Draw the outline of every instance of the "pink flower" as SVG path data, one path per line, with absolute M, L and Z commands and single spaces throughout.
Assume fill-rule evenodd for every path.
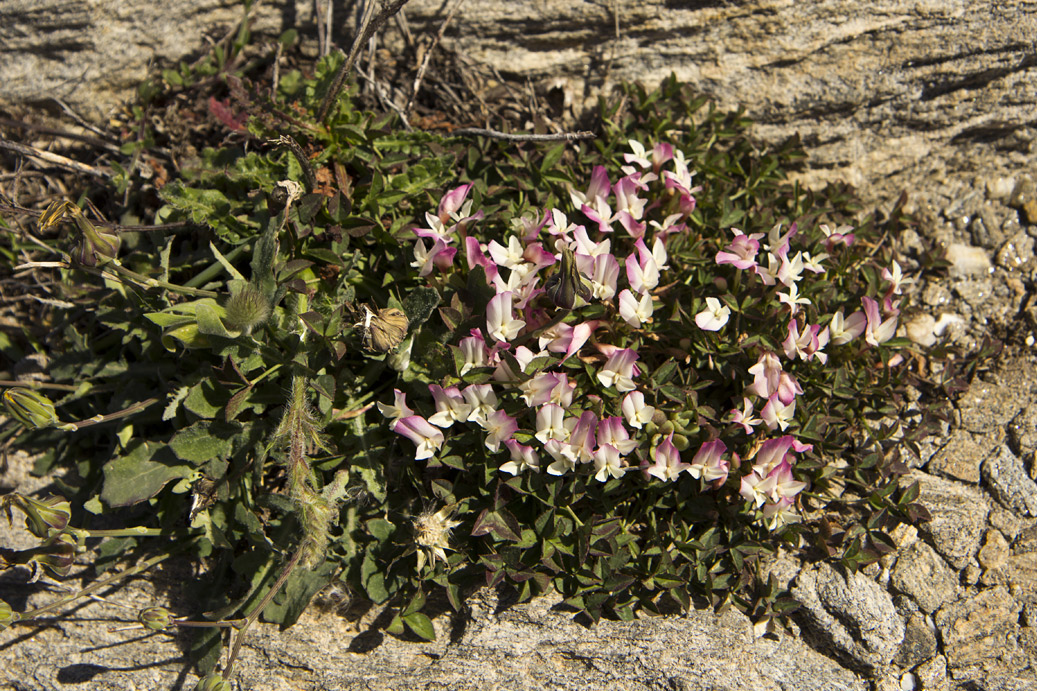
M 517 421 L 502 410 L 496 410 L 485 419 L 484 427 L 487 433 L 485 444 L 488 450 L 495 452 L 499 450 L 501 443 L 510 440 L 515 431 L 519 428 Z
M 782 461 L 767 475 L 774 478 L 774 485 L 771 491 L 770 497 L 772 501 L 777 501 L 783 497 L 791 498 L 795 496 L 807 487 L 807 483 L 795 480 L 792 474 L 791 465 L 787 458 Z
M 768 429 L 773 430 L 780 427 L 783 432 L 794 419 L 796 403 L 795 399 L 788 404 L 783 403 L 776 393 L 769 398 L 767 403 L 761 412 L 761 417 Z
M 467 222 L 480 219 L 485 214 L 481 211 L 474 215 L 470 213 L 472 204 L 472 200 L 464 201 L 473 185 L 469 183 L 456 188 L 447 193 L 442 197 L 437 210 L 437 214 L 444 224 L 451 220 L 464 226 Z
M 647 474 L 655 477 L 664 482 L 671 482 L 677 479 L 681 472 L 688 470 L 692 467 L 681 461 L 679 452 L 673 444 L 671 433 L 666 439 L 653 449 L 651 453 L 654 463 L 646 468 Z
M 568 446 L 562 448 L 562 452 L 571 457 L 576 463 L 587 463 L 593 460 L 593 455 L 595 436 L 599 426 L 597 417 L 592 411 L 585 411 L 578 420 L 572 417 L 574 424 L 569 435 Z
M 731 422 L 741 426 L 747 435 L 751 435 L 754 427 L 762 422 L 760 419 L 753 416 L 754 408 L 752 403 L 749 398 L 743 397 L 743 409 L 740 411 L 736 409 L 731 410 L 729 414 L 731 417 Z
M 603 446 L 607 445 L 616 448 L 621 455 L 626 455 L 638 447 L 638 441 L 629 439 L 629 434 L 623 426 L 621 417 L 610 417 L 601 421 L 597 428 L 597 442 L 599 446 Z
M 755 258 L 759 250 L 759 239 L 763 237 L 763 233 L 755 233 L 747 236 L 740 230 L 732 228 L 736 238 L 723 250 L 717 253 L 715 260 L 718 265 L 730 264 L 741 270 L 751 269 L 756 266 Z
M 776 467 L 786 459 L 790 449 L 794 449 L 797 440 L 791 435 L 784 436 L 766 441 L 759 449 L 754 460 L 753 472 L 762 477 L 766 477 Z
M 466 263 L 470 271 L 479 266 L 483 267 L 486 277 L 488 283 L 492 283 L 498 274 L 498 269 L 496 264 L 483 253 L 483 250 L 478 240 L 471 236 L 467 236 L 465 239 Z
M 479 330 L 473 328 L 471 336 L 460 340 L 459 345 L 464 362 L 458 375 L 462 377 L 471 369 L 487 366 L 487 350 L 485 341 Z
M 491 240 L 488 244 L 488 250 L 492 259 L 498 266 L 502 266 L 513 269 L 524 262 L 524 248 L 516 236 L 512 235 L 509 239 L 507 247 L 503 246 L 495 240 Z
M 559 383 L 561 375 L 556 373 L 543 372 L 519 384 L 520 394 L 526 405 L 532 408 L 544 405 L 551 401 L 552 392 Z
M 554 439 L 560 442 L 568 442 L 569 431 L 564 424 L 564 409 L 556 404 L 546 404 L 537 411 L 536 419 L 537 427 L 536 438 L 545 444 L 549 439 Z
M 819 227 L 826 236 L 826 240 L 824 241 L 825 247 L 828 252 L 832 252 L 835 246 L 841 244 L 848 246 L 852 245 L 855 240 L 854 234 L 847 231 L 852 231 L 852 227 L 848 225 L 842 225 L 832 230 L 827 224 L 821 224 Z
M 548 474 L 559 476 L 572 471 L 575 467 L 575 461 L 571 454 L 565 454 L 566 444 L 556 439 L 551 438 L 544 445 L 544 450 L 555 460 L 547 468 Z
M 528 245 L 536 240 L 547 221 L 549 217 L 548 213 L 541 214 L 534 212 L 533 216 L 524 215 L 517 219 L 512 219 L 512 225 L 514 229 L 519 235 L 523 243 Z
M 827 362 L 827 356 L 822 350 L 829 340 L 829 330 L 826 326 L 822 331 L 820 325 L 808 326 L 800 335 L 797 320 L 791 319 L 788 326 L 788 336 L 783 343 L 785 354 L 791 359 L 795 359 L 797 355 L 804 361 L 809 361 L 816 357 L 823 364 Z
M 600 482 L 605 482 L 611 478 L 620 478 L 631 468 L 623 466 L 623 460 L 617 449 L 611 446 L 602 446 L 595 450 L 593 457 L 596 472 L 594 477 Z
M 750 502 L 757 508 L 763 505 L 768 499 L 773 490 L 776 480 L 770 477 L 764 478 L 754 472 L 752 472 L 741 478 L 739 493 L 745 500 Z
M 898 295 L 902 295 L 902 288 L 913 283 L 912 279 L 904 277 L 902 270 L 899 264 L 894 260 L 892 264 L 892 271 L 888 268 L 884 268 L 881 274 L 882 278 L 891 284 L 887 294 L 887 298 L 894 294 Z
M 444 436 L 441 431 L 432 425 L 421 416 L 414 415 L 399 419 L 393 429 L 397 433 L 410 439 L 417 445 L 415 460 L 422 460 L 432 457 L 445 441 Z
M 794 512 L 793 499 L 787 497 L 781 499 L 776 502 L 764 505 L 763 510 L 763 517 L 765 524 L 769 530 L 774 531 L 779 529 L 791 523 L 798 522 L 801 520 L 800 516 Z
M 782 224 L 779 222 L 768 233 L 768 244 L 767 248 L 769 252 L 774 254 L 781 259 L 785 258 L 790 248 L 790 241 L 798 232 L 797 224 L 793 223 L 785 234 L 780 234 Z
M 628 140 L 628 143 L 633 153 L 624 154 L 623 156 L 625 163 L 635 163 L 641 168 L 645 169 L 651 167 L 652 163 L 646 158 L 646 150 L 643 144 L 634 140 Z
M 639 252 L 628 256 L 625 261 L 627 278 L 632 290 L 637 293 L 647 292 L 657 287 L 660 279 L 660 270 L 654 256 L 645 249 L 645 253 Z M 638 242 L 644 247 L 643 242 L 639 237 Z
M 392 406 L 378 402 L 377 406 L 380 412 L 386 417 L 391 419 L 390 429 L 394 429 L 396 424 L 400 418 L 411 416 L 415 412 L 406 404 L 406 395 L 398 389 L 394 389 L 394 402 Z
M 514 319 L 512 309 L 512 292 L 507 291 L 496 295 L 490 300 L 487 309 L 487 330 L 490 336 L 498 341 L 508 341 L 516 337 L 525 325 L 524 321 Z
M 447 244 L 452 243 L 455 235 L 452 229 L 447 229 L 440 218 L 426 211 L 425 217 L 429 227 L 427 228 L 414 228 L 413 231 L 416 236 L 420 238 L 430 239 L 434 242 L 440 240 Z
M 794 376 L 785 372 L 781 372 L 776 393 L 780 401 L 784 404 L 789 405 L 795 398 L 795 396 L 804 394 L 803 390 Z
M 834 345 L 842 345 L 847 343 L 864 333 L 866 327 L 867 321 L 866 315 L 861 311 L 854 312 L 849 318 L 844 318 L 842 309 L 832 316 L 831 322 L 829 326 L 830 330 L 831 342 Z
M 596 165 L 592 171 L 591 179 L 586 193 L 581 193 L 573 189 L 570 189 L 571 200 L 575 208 L 592 201 L 597 198 L 606 198 L 610 195 L 611 184 L 608 178 L 608 173 L 606 168 L 601 165 Z
M 633 377 L 638 375 L 639 371 L 635 364 L 639 357 L 636 351 L 629 349 L 617 349 L 612 352 L 603 368 L 597 372 L 597 377 L 604 387 L 614 387 L 621 393 L 634 390 L 636 386 L 633 382 Z
M 753 394 L 762 398 L 768 398 L 778 390 L 782 369 L 781 362 L 775 354 L 768 352 L 764 352 L 755 364 L 748 369 L 748 373 L 754 376 L 754 383 L 746 388 L 746 392 Z
M 591 279 L 591 293 L 594 298 L 604 301 L 610 300 L 615 296 L 620 268 L 617 259 L 611 254 L 602 254 L 592 258 L 581 254 L 575 256 L 580 271 Z
M 429 422 L 439 427 L 448 428 L 456 422 L 462 422 L 467 420 L 472 411 L 472 406 L 465 402 L 464 398 L 457 387 L 444 388 L 430 383 L 429 388 L 435 401 L 437 412 L 429 418 Z
M 642 324 L 651 320 L 654 309 L 654 305 L 651 294 L 647 292 L 643 293 L 638 300 L 629 289 L 624 289 L 619 296 L 619 315 L 627 324 L 636 329 L 640 328 Z
M 582 322 L 574 326 L 562 322 L 541 333 L 539 340 L 540 347 L 555 353 L 564 353 L 563 362 L 577 352 L 586 343 L 593 331 L 598 325 L 598 321 Z
M 472 409 L 465 420 L 477 423 L 485 429 L 488 417 L 497 411 L 498 400 L 491 384 L 471 384 L 461 394 Z
M 514 476 L 525 470 L 531 470 L 534 472 L 539 472 L 539 455 L 532 447 L 523 445 L 511 438 L 504 442 L 511 455 L 511 460 L 501 466 L 500 470 Z
M 866 297 L 862 298 L 867 322 L 865 333 L 865 341 L 874 347 L 891 339 L 894 335 L 896 330 L 898 316 L 896 313 L 882 322 L 879 311 L 878 302 L 871 298 Z
M 703 444 L 693 459 L 687 472 L 694 478 L 701 478 L 710 483 L 720 478 L 726 479 L 728 472 L 728 462 L 722 459 L 722 455 L 727 449 L 726 445 L 720 440 L 715 440 Z
M 621 406 L 624 415 L 629 425 L 640 430 L 643 425 L 652 420 L 655 410 L 652 406 L 646 405 L 643 393 L 635 390 L 628 393 L 623 400 Z
M 437 239 L 431 249 L 426 248 L 423 240 L 419 238 L 416 242 L 413 253 L 416 260 L 410 265 L 419 269 L 419 276 L 425 276 L 432 272 L 433 265 L 443 270 L 451 266 L 456 252 L 456 248 L 448 248 L 442 239 Z

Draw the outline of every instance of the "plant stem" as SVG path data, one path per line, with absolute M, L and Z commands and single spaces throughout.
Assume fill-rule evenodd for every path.
M 240 627 L 231 650 L 229 654 L 227 664 L 223 672 L 224 678 L 229 678 L 245 634 L 247 630 L 258 618 L 279 591 L 298 564 L 307 547 L 307 543 L 305 540 L 296 551 L 270 590 L 251 612 L 245 617 L 244 622 Z
M 147 288 L 160 287 L 171 291 L 193 296 L 202 297 L 218 297 L 220 293 L 175 284 L 165 281 L 148 277 L 133 271 L 113 261 L 107 265 L 116 271 L 115 272 L 141 286 Z
M 132 528 L 105 530 L 75 529 L 73 531 L 76 535 L 88 538 L 98 538 L 131 537 L 162 536 L 170 534 L 166 530 L 157 528 L 133 527 Z
M 336 73 L 332 83 L 321 104 L 317 114 L 317 122 L 323 122 L 335 101 L 356 61 L 362 47 L 370 37 L 382 24 L 399 11 L 409 0 L 381 0 L 381 8 L 376 11 L 367 12 L 358 30 L 349 54 Z
M 159 402 L 160 398 L 154 397 L 134 404 L 122 410 L 104 415 L 98 415 L 88 419 L 74 422 L 60 424 L 58 428 L 69 431 L 77 431 L 83 428 L 99 424 L 131 415 L 152 405 Z
M 20 621 L 26 621 L 56 610 L 82 597 L 86 597 L 115 583 L 127 577 L 142 573 L 157 564 L 192 545 L 195 540 L 191 539 L 182 542 L 163 554 L 151 558 L 121 573 L 99 580 L 76 593 L 69 595 L 49 604 L 20 614 Z
M 183 284 L 186 288 L 195 288 L 206 283 L 220 273 L 223 268 L 222 264 L 214 261 L 211 265 Z M 224 255 L 225 259 L 231 262 L 243 253 L 246 249 L 250 248 L 250 244 L 246 243 L 241 245 L 236 246 Z

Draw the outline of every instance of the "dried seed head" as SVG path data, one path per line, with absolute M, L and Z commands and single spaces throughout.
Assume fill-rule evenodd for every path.
M 446 550 L 450 549 L 449 540 L 451 530 L 461 523 L 449 518 L 457 506 L 449 505 L 436 512 L 428 511 L 423 512 L 414 519 L 414 537 L 415 543 L 418 547 L 418 570 L 422 569 L 427 558 L 431 564 L 438 560 L 447 562 Z

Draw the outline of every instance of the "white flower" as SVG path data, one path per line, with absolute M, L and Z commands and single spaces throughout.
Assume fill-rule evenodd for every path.
M 730 308 L 720 302 L 717 298 L 711 297 L 706 297 L 706 307 L 703 311 L 696 315 L 695 321 L 700 329 L 708 331 L 717 331 L 723 327 L 728 322 L 731 312 Z

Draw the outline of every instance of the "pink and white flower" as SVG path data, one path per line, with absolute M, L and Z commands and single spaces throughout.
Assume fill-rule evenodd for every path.
M 654 310 L 654 305 L 651 294 L 647 292 L 641 294 L 640 299 L 635 298 L 629 289 L 624 289 L 619 296 L 619 314 L 622 319 L 633 328 L 638 329 L 645 323 L 651 320 Z
M 513 318 L 512 297 L 512 292 L 506 291 L 494 296 L 489 302 L 487 309 L 487 330 L 490 336 L 498 341 L 508 341 L 516 337 L 525 325 L 524 321 Z
M 509 439 L 504 442 L 510 453 L 511 459 L 500 467 L 500 471 L 508 473 L 514 476 L 524 471 L 530 470 L 534 472 L 539 472 L 540 468 L 539 463 L 539 456 L 535 450 L 529 446 L 523 445 L 513 439 Z
M 689 470 L 691 466 L 681 461 L 679 452 L 673 444 L 672 433 L 651 451 L 654 463 L 645 469 L 646 473 L 664 482 L 671 482 L 677 479 L 681 472 Z
M 621 405 L 621 409 L 628 424 L 636 429 L 640 429 L 651 420 L 655 412 L 655 408 L 649 405 L 646 405 L 643 393 L 635 390 L 628 393 L 624 398 Z
M 390 405 L 379 402 L 377 404 L 379 411 L 386 417 L 391 419 L 390 425 L 390 429 L 394 429 L 396 424 L 400 418 L 411 416 L 415 412 L 406 404 L 406 396 L 400 389 L 394 389 L 394 403 Z
M 422 460 L 432 457 L 445 441 L 445 437 L 439 429 L 420 416 L 414 415 L 399 419 L 393 427 L 393 431 L 412 440 L 417 445 L 415 460 Z
M 621 393 L 635 390 L 636 386 L 632 378 L 638 375 L 639 371 L 635 363 L 639 358 L 637 352 L 631 349 L 621 349 L 617 348 L 612 351 L 602 369 L 597 372 L 596 376 L 603 386 L 614 387 Z

